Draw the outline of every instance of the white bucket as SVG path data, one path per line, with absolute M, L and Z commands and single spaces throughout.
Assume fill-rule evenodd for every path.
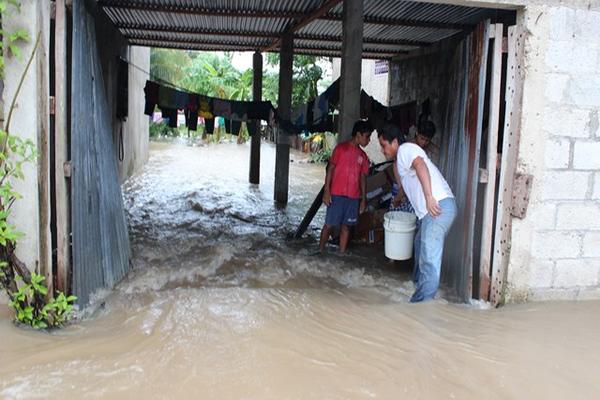
M 385 242 L 385 256 L 393 260 L 406 260 L 412 258 L 413 249 L 413 245 L 416 226 L 416 214 L 399 211 L 389 211 L 384 216 Z

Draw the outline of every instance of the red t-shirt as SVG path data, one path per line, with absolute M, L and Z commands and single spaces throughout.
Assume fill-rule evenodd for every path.
M 369 168 L 369 162 L 366 153 L 359 147 L 354 145 L 350 142 L 346 142 L 336 145 L 329 162 L 335 166 L 332 177 L 331 190 L 331 195 L 344 196 L 356 199 L 360 199 L 361 195 L 360 190 L 360 176 L 368 174 Z

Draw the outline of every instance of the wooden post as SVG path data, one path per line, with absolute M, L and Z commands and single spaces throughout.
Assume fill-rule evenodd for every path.
M 40 34 L 40 41 L 35 51 L 35 61 L 37 78 L 36 83 L 38 89 L 36 106 L 38 111 L 37 122 L 37 168 L 38 190 L 39 228 L 39 259 L 38 272 L 45 277 L 49 293 L 53 292 L 52 246 L 50 227 L 50 165 L 49 130 L 50 110 L 48 72 L 49 74 L 48 56 L 46 50 L 47 42 L 45 34 Z M 47 5 L 40 3 L 37 16 L 38 26 L 43 27 L 50 23 L 46 21 L 47 15 L 42 11 Z M 47 10 L 52 9 L 48 5 Z
M 501 169 L 499 181 L 499 191 L 494 242 L 494 255 L 492 263 L 492 276 L 490 301 L 495 307 L 503 300 L 505 279 L 510 258 L 512 219 L 511 215 L 512 207 L 512 193 L 514 177 L 516 170 L 520 132 L 520 122 L 522 106 L 522 96 L 524 73 L 522 66 L 524 50 L 525 34 L 520 26 L 511 26 L 508 30 L 508 54 L 506 88 L 506 101 L 505 124 L 503 138 L 503 147 L 501 161 Z
M 363 0 L 344 0 L 343 5 L 342 42 L 341 67 L 340 96 L 340 116 L 338 142 L 342 142 L 350 139 L 352 126 L 360 116 L 361 69 L 362 61 L 363 29 Z
M 70 290 L 68 283 L 68 272 L 70 268 L 70 240 L 69 216 L 68 183 L 65 174 L 65 166 L 68 165 L 67 112 L 67 29 L 66 7 L 65 0 L 56 0 L 55 41 L 55 134 L 55 162 L 53 166 L 55 178 L 57 254 L 56 277 L 56 289 L 65 292 Z
M 289 32 L 283 34 L 280 56 L 279 91 L 278 96 L 278 109 L 279 117 L 285 121 L 289 121 L 291 116 L 293 57 L 293 34 Z M 276 163 L 275 167 L 274 200 L 280 205 L 286 205 L 288 200 L 289 172 L 290 132 L 287 132 L 279 125 L 276 136 Z
M 487 151 L 487 180 L 484 197 L 481 240 L 480 263 L 480 271 L 479 298 L 483 300 L 489 300 L 490 282 L 491 277 L 490 274 L 493 231 L 493 221 L 495 205 L 495 195 L 497 171 L 498 131 L 499 125 L 501 80 L 502 68 L 502 54 L 503 24 L 497 24 L 495 25 L 490 25 L 490 37 L 494 39 L 494 45 L 492 51 L 492 59 L 489 107 Z
M 261 144 L 260 125 L 262 123 L 258 120 L 256 121 L 249 121 L 248 124 L 255 124 L 254 133 L 251 138 L 250 155 L 249 180 L 250 184 L 259 184 L 260 178 L 260 148 Z M 253 54 L 253 101 L 262 101 L 262 79 L 263 61 L 262 54 L 258 51 Z

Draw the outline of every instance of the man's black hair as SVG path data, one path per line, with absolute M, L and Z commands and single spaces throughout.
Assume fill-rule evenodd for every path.
M 404 137 L 400 131 L 399 127 L 394 124 L 390 123 L 386 123 L 381 130 L 378 130 L 378 136 L 391 143 L 395 138 L 398 142 L 398 144 L 402 144 L 404 141 Z
M 359 120 L 355 122 L 355 123 L 352 130 L 352 137 L 355 137 L 358 132 L 362 132 L 361 133 L 365 132 L 370 133 L 373 131 L 373 127 L 371 123 L 367 120 Z
M 433 138 L 436 132 L 436 128 L 434 123 L 432 121 L 426 120 L 427 121 L 422 121 L 419 125 L 417 131 L 417 133 L 425 136 L 431 139 Z

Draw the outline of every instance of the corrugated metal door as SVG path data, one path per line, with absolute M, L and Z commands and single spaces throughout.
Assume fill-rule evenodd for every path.
M 458 214 L 445 245 L 442 275 L 442 280 L 448 292 L 448 297 L 460 302 L 467 302 L 472 298 L 473 258 L 475 235 L 475 221 L 477 205 L 477 188 L 479 180 L 479 163 L 483 115 L 488 47 L 488 22 L 478 24 L 475 30 L 460 43 L 448 68 L 449 74 L 449 94 L 444 124 L 447 134 L 442 138 L 440 166 L 443 174 L 454 191 L 458 208 Z
M 121 190 L 118 177 L 116 157 L 110 125 L 110 117 L 99 57 L 94 19 L 86 9 L 85 0 L 74 0 L 73 6 L 72 85 L 71 140 L 72 174 L 71 184 L 72 202 L 72 250 L 73 254 L 72 281 L 73 293 L 78 296 L 80 304 L 85 305 L 94 291 L 104 287 L 111 287 L 125 275 L 129 268 L 130 249 Z

